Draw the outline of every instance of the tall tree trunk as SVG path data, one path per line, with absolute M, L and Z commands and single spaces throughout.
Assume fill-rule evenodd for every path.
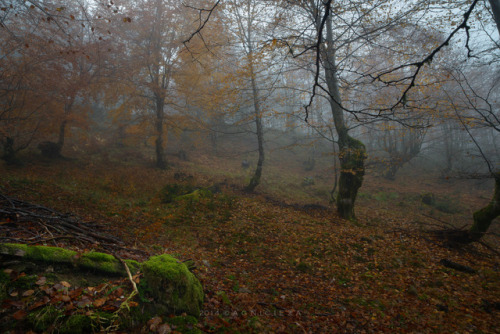
M 349 136 L 344 117 L 340 94 L 335 57 L 334 43 L 332 33 L 332 27 L 331 18 L 328 18 L 326 27 L 327 31 L 326 42 L 327 46 L 323 50 L 322 54 L 326 80 L 330 96 L 329 100 L 335 127 L 338 135 L 339 155 L 340 166 L 339 189 L 337 197 L 337 209 L 340 216 L 346 219 L 355 219 L 354 206 L 358 191 L 362 184 L 365 171 L 364 164 L 366 157 L 366 149 L 362 142 Z
M 8 163 L 8 164 L 13 163 L 16 161 L 16 152 L 14 148 L 14 138 L 10 137 L 6 137 L 4 142 L 3 143 L 3 154 L 2 159 Z
M 469 231 L 469 235 L 470 241 L 476 241 L 482 238 L 487 231 L 493 220 L 500 215 L 500 171 L 493 174 L 495 181 L 495 188 L 493 196 L 489 204 L 485 207 L 477 211 L 473 215 L 474 223 Z
M 164 117 L 164 101 L 163 97 L 156 96 L 156 123 L 155 121 L 156 128 L 156 135 L 157 137 L 155 141 L 156 159 L 156 166 L 161 169 L 166 169 L 167 165 L 164 149 L 164 133 L 163 129 Z
M 493 196 L 489 204 L 485 207 L 473 213 L 473 217 L 474 223 L 469 231 L 469 237 L 470 241 L 476 241 L 481 239 L 487 231 L 493 220 L 500 215 L 500 171 L 492 172 L 495 182 L 495 187 Z M 493 15 L 499 34 L 500 34 L 500 0 L 489 0 L 492 9 Z
M 60 123 L 59 134 L 57 144 L 59 148 L 59 150 L 60 152 L 63 146 L 64 146 L 65 138 L 65 132 L 67 124 L 67 120 L 65 119 Z
M 493 16 L 494 19 L 499 33 L 500 35 L 500 0 L 489 0 L 490 5 L 491 5 Z
M 59 130 L 59 134 L 56 148 L 58 152 L 53 152 L 54 156 L 60 156 L 63 147 L 65 142 L 66 130 L 66 129 L 68 122 L 68 118 L 71 113 L 75 97 L 71 96 L 66 104 L 65 103 L 64 110 L 64 116 L 63 120 L 60 125 Z
M 261 110 L 260 103 L 257 86 L 255 79 L 253 65 L 253 60 L 250 53 L 250 70 L 252 90 L 254 106 L 255 119 L 257 139 L 258 141 L 258 148 L 259 156 L 255 172 L 248 185 L 246 188 L 249 191 L 253 191 L 259 185 L 262 173 L 263 165 L 265 157 L 264 152 L 264 138 L 262 122 Z

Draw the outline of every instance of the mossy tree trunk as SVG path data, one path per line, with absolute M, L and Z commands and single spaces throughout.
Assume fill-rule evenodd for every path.
M 365 171 L 364 164 L 366 157 L 366 149 L 362 142 L 351 137 L 347 136 L 346 140 L 348 144 L 340 146 L 340 164 L 341 170 L 339 180 L 339 190 L 336 202 L 337 202 L 337 209 L 340 216 L 346 219 L 355 219 L 354 207 L 359 188 L 362 186 L 363 179 Z
M 341 101 L 336 61 L 336 51 L 332 31 L 331 16 L 327 21 L 326 28 L 327 32 L 326 37 L 326 47 L 322 50 L 322 54 L 326 80 L 330 96 L 329 100 L 333 119 L 338 138 L 340 169 L 339 184 L 338 182 L 339 190 L 336 202 L 339 215 L 343 218 L 352 220 L 355 219 L 354 206 L 358 191 L 362 184 L 365 171 L 364 163 L 366 159 L 366 149 L 362 142 L 353 138 L 348 133 L 348 129 L 344 117 L 344 110 L 342 106 Z
M 500 171 L 493 174 L 495 182 L 495 188 L 494 192 L 493 197 L 490 202 L 487 206 L 475 212 L 473 215 L 474 222 L 473 225 L 469 231 L 469 237 L 471 241 L 475 241 L 480 240 L 483 236 L 488 230 L 493 220 L 500 215 Z

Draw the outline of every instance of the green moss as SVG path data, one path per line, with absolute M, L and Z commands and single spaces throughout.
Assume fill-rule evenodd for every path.
M 9 288 L 22 289 L 24 290 L 32 288 L 35 284 L 35 283 L 38 279 L 38 275 L 28 275 L 24 276 L 20 276 L 15 280 L 9 283 L 8 286 Z
M 213 197 L 213 195 L 211 191 L 207 189 L 197 189 L 192 192 L 178 197 L 177 198 L 177 199 L 182 200 L 188 200 L 196 202 L 198 202 L 203 198 L 209 198 Z
M 121 262 L 111 255 L 98 252 L 91 252 L 84 254 L 78 259 L 77 252 L 58 247 L 38 246 L 28 246 L 24 244 L 0 244 L 0 254 L 4 254 L 12 256 L 24 257 L 25 259 L 48 263 L 56 263 L 68 265 L 76 265 L 80 268 L 93 271 L 108 274 L 125 276 L 126 272 Z M 132 273 L 137 272 L 141 267 L 139 262 L 132 260 L 124 260 Z
M 27 319 L 28 323 L 31 325 L 34 330 L 39 331 L 45 331 L 52 325 L 57 321 L 57 319 L 63 316 L 61 311 L 52 306 L 47 306 L 28 314 Z
M 131 273 L 134 274 L 141 269 L 141 264 L 138 262 L 134 260 L 124 260 L 124 261 L 127 265 Z
M 142 267 L 144 271 L 161 278 L 165 278 L 171 280 L 175 280 L 189 273 L 187 267 L 175 258 L 167 254 L 162 254 L 164 255 L 154 256 L 144 263 Z
M 422 203 L 426 204 L 427 205 L 431 205 L 431 206 L 435 205 L 436 199 L 435 201 L 435 197 L 433 193 L 425 193 L 421 195 L 421 199 Z
M 158 256 L 153 256 L 147 261 L 143 263 L 142 268 L 148 292 L 146 294 L 153 298 L 155 306 L 161 313 L 168 314 L 172 313 L 176 314 L 185 313 L 198 317 L 200 313 L 201 306 L 203 301 L 203 292 L 201 284 L 198 280 L 188 269 L 186 265 L 169 255 L 166 254 Z
M 177 197 L 185 195 L 190 193 L 193 192 L 193 188 L 190 186 L 178 184 L 168 184 L 160 190 L 159 195 L 160 201 L 165 204 L 167 204 L 173 202 Z
M 120 274 L 124 273 L 123 267 L 119 261 L 111 255 L 103 253 L 97 252 L 91 252 L 84 254 L 78 259 L 77 264 L 81 268 L 104 273 L 111 274 Z
M 113 323 L 115 319 L 115 315 L 111 313 L 105 312 L 96 312 L 94 313 L 93 313 L 89 316 L 91 321 L 93 325 L 93 327 L 101 328 L 106 328 Z
M 309 264 L 302 262 L 301 262 L 297 264 L 296 269 L 301 272 L 305 272 L 304 273 L 308 272 L 312 270 L 312 268 Z
M 358 191 L 362 184 L 365 171 L 364 162 L 366 158 L 366 149 L 362 142 L 347 135 L 347 141 L 344 145 L 339 154 L 341 165 L 341 171 L 339 179 L 339 189 L 336 200 L 338 213 L 343 218 L 355 221 L 354 205 Z
M 28 246 L 23 244 L 17 244 L 3 243 L 5 244 L 0 244 L 0 253 L 2 254 L 22 257 L 26 256 L 27 252 Z
M 67 250 L 63 248 L 56 247 L 40 246 L 27 246 L 27 258 L 37 261 L 42 261 L 52 263 L 72 263 L 77 253 L 75 251 Z
M 59 330 L 59 333 L 64 334 L 73 334 L 88 333 L 92 332 L 92 325 L 91 320 L 88 316 L 82 315 L 71 315 L 66 321 Z
M 76 254 L 76 252 L 57 247 L 41 246 L 28 246 L 24 244 L 0 244 L 0 253 L 8 255 L 23 257 L 30 260 L 47 262 L 52 263 L 72 263 Z
M 191 316 L 175 316 L 177 317 L 172 317 L 168 318 L 165 320 L 175 331 L 180 332 L 186 334 L 197 334 L 202 332 L 199 329 L 195 327 L 198 323 L 197 319 L 195 317 Z

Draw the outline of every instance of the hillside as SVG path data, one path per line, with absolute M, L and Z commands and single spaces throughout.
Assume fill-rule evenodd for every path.
M 241 168 L 240 161 L 205 156 L 198 152 L 185 161 L 173 157 L 171 169 L 161 171 L 137 162 L 119 163 L 104 157 L 55 161 L 35 160 L 20 167 L 0 166 L 0 193 L 61 211 L 75 214 L 85 221 L 92 221 L 104 231 L 124 240 L 126 248 L 139 250 L 151 255 L 170 253 L 183 260 L 192 259 L 196 267 L 194 272 L 204 286 L 205 300 L 198 326 L 204 332 L 304 333 L 403 332 L 438 333 L 493 333 L 498 331 L 500 307 L 498 240 L 495 236 L 487 237 L 483 243 L 455 249 L 432 233 L 452 223 L 459 227 L 465 224 L 474 210 L 487 203 L 491 190 L 490 184 L 476 184 L 469 181 L 448 182 L 424 175 L 413 175 L 411 170 L 404 170 L 395 182 L 391 182 L 369 175 L 361 191 L 357 209 L 358 220 L 354 222 L 339 220 L 327 197 L 330 186 L 327 169 L 318 168 L 309 174 L 299 171 L 301 164 L 276 167 L 271 159 L 258 192 L 249 194 L 242 190 L 248 171 Z M 2 226 L 0 240 L 22 238 L 23 232 L 12 232 Z M 75 243 L 65 240 L 53 240 L 46 243 L 74 249 Z M 432 205 L 422 204 L 422 196 L 431 193 L 436 198 Z M 180 196 L 175 189 L 185 189 L 188 195 L 194 190 L 207 189 L 192 196 Z M 302 183 L 307 176 L 314 179 L 314 185 Z M 99 250 L 99 244 L 88 246 Z

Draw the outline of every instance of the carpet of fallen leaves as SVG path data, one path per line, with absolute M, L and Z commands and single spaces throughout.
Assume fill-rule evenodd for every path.
M 413 207 L 404 203 L 393 210 L 369 206 L 358 208 L 358 222 L 340 220 L 333 210 L 326 207 L 286 204 L 263 194 L 246 194 L 225 181 L 220 184 L 220 192 L 198 201 L 180 201 L 168 204 L 162 204 L 157 195 L 162 186 L 172 182 L 190 182 L 204 187 L 216 182 L 206 176 L 171 170 L 164 172 L 145 167 L 117 166 L 112 169 L 65 161 L 49 165 L 37 164 L 17 169 L 3 168 L 0 189 L 6 194 L 76 214 L 86 220 L 97 221 L 127 242 L 128 246 L 156 254 L 167 252 L 183 260 L 192 259 L 196 265 L 195 273 L 205 288 L 205 301 L 199 326 L 204 332 L 287 333 L 378 333 L 382 332 L 415 333 L 496 333 L 500 325 L 500 270 L 498 252 L 477 243 L 460 249 L 447 247 L 424 230 L 414 217 Z M 442 259 L 476 269 L 475 273 L 462 272 L 443 266 Z M 86 294 L 83 287 L 78 293 Z

